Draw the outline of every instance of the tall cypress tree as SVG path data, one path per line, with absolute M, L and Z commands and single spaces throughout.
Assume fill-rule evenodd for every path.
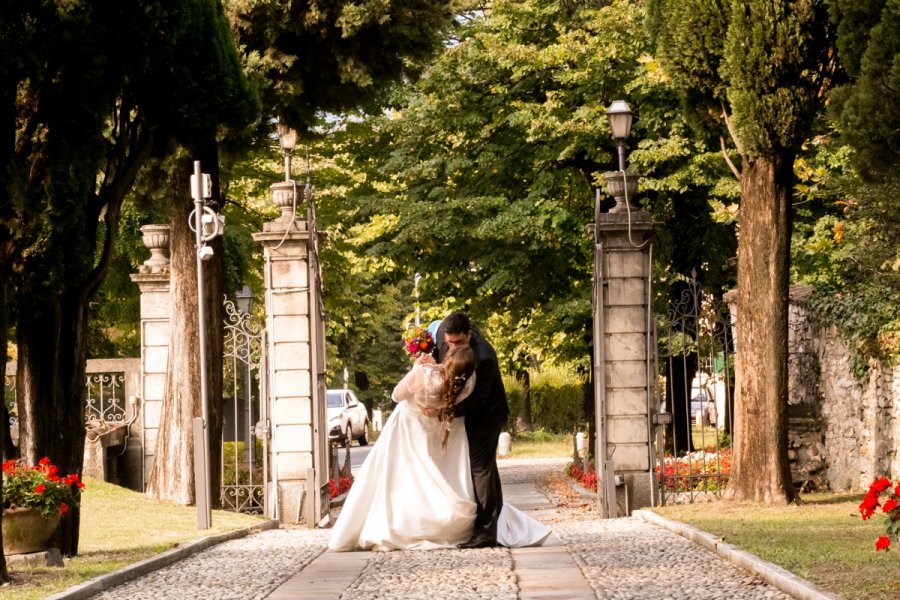
M 741 184 L 739 222 L 737 315 L 736 330 L 737 374 L 733 469 L 727 494 L 733 499 L 777 503 L 790 502 L 794 496 L 787 455 L 787 408 L 789 251 L 794 160 L 821 107 L 834 70 L 833 35 L 825 0 L 720 0 L 652 0 L 651 13 L 663 62 L 674 83 L 681 89 L 686 112 L 698 129 L 721 136 L 723 150 Z

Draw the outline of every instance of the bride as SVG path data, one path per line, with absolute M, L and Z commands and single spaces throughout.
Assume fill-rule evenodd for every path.
M 361 467 L 330 536 L 329 548 L 336 551 L 369 550 L 400 550 L 453 548 L 471 538 L 476 512 L 476 507 L 468 457 L 468 445 L 462 416 L 455 419 L 450 408 L 455 401 L 468 396 L 474 385 L 474 354 L 469 346 L 450 349 L 441 364 L 416 364 L 394 389 L 392 396 L 397 406 L 385 425 L 379 439 Z M 550 529 L 512 506 L 504 503 L 498 526 L 498 544 L 510 547 L 541 545 L 551 533 Z

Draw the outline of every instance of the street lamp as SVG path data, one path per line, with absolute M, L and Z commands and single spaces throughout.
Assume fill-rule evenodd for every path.
M 212 197 L 211 175 L 201 172 L 201 161 L 194 161 L 194 173 L 191 178 L 191 187 L 194 204 L 194 210 L 189 218 L 188 225 L 195 235 L 198 305 L 201 416 L 193 419 L 194 452 L 195 466 L 195 501 L 197 512 L 197 525 L 199 529 L 208 529 L 211 525 L 209 450 L 208 393 L 206 361 L 205 299 L 203 276 L 203 263 L 213 256 L 213 250 L 207 243 L 222 233 L 224 228 L 224 218 L 207 205 L 206 201 Z
M 244 285 L 241 289 L 236 292 L 236 304 L 239 311 L 246 315 L 251 314 L 254 299 L 252 290 L 248 285 Z
M 615 100 L 608 109 L 607 113 L 613 138 L 616 140 L 618 148 L 618 171 L 605 173 L 604 177 L 607 183 L 607 191 L 616 201 L 615 205 L 609 209 L 609 213 L 630 212 L 632 208 L 631 199 L 636 195 L 639 175 L 625 171 L 625 141 L 629 136 L 632 123 L 634 118 L 631 110 L 624 100 Z
M 279 140 L 279 144 L 284 154 L 285 181 L 291 181 L 291 158 L 292 152 L 295 147 L 297 136 L 297 131 L 283 123 L 279 122 L 277 126 Z

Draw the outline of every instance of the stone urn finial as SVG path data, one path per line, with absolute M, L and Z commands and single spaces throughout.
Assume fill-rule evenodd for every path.
M 169 235 L 170 226 L 166 224 L 148 224 L 139 228 L 142 233 L 142 240 L 144 244 L 151 252 L 151 256 L 140 267 L 140 273 L 163 273 L 168 272 L 170 263 L 168 252 L 170 240 Z
M 634 173 L 627 172 L 617 171 L 603 174 L 607 184 L 607 191 L 616 200 L 616 204 L 608 210 L 611 213 L 624 212 L 630 208 L 633 211 L 641 210 L 635 201 L 640 176 Z

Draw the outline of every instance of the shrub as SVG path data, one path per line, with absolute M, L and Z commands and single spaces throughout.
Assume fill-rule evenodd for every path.
M 534 424 L 552 432 L 563 433 L 575 431 L 584 419 L 583 409 L 584 401 L 584 380 L 572 371 L 561 367 L 550 367 L 534 373 L 531 382 L 531 397 L 532 419 Z

